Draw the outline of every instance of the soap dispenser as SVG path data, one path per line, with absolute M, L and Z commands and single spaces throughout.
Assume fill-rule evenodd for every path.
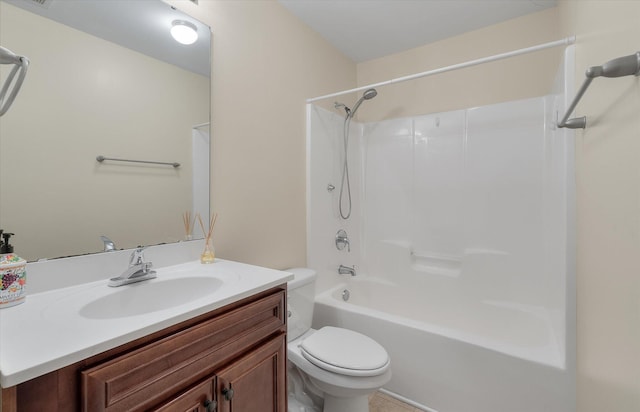
M 1 229 L 0 234 L 2 238 L 0 242 L 0 309 L 13 306 L 24 302 L 26 297 L 26 261 L 15 254 L 13 246 L 10 243 L 10 238 L 15 234 L 3 232 Z

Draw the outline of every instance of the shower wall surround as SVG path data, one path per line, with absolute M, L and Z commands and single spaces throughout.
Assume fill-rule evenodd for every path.
M 537 98 L 465 110 L 369 124 L 364 126 L 363 153 L 364 162 L 363 197 L 361 204 L 363 269 L 368 275 L 395 280 L 402 276 L 426 276 L 443 285 L 451 285 L 449 292 L 457 299 L 494 299 L 560 309 L 563 303 L 564 279 L 564 228 L 563 155 L 562 140 L 555 139 L 546 115 L 553 98 Z M 441 276 L 458 279 L 454 281 L 442 281 Z
M 574 364 L 573 310 L 572 273 L 573 241 L 569 234 L 572 223 L 572 148 L 564 131 L 555 130 L 555 115 L 564 97 L 559 94 L 455 111 L 362 124 L 352 123 L 349 159 L 354 210 L 350 220 L 339 219 L 338 205 L 342 159 L 342 115 L 309 106 L 308 161 L 308 265 L 320 272 L 318 287 L 320 293 L 348 280 L 337 274 L 337 265 L 356 265 L 357 277 L 391 286 L 379 310 L 416 322 L 426 329 L 446 337 L 513 358 L 515 371 L 521 363 L 523 375 L 535 364 L 557 379 L 558 389 L 570 394 Z M 418 388 L 412 392 L 402 377 L 408 371 L 396 370 L 388 389 L 430 407 L 447 405 L 447 399 L 416 399 L 427 392 Z M 351 252 L 339 251 L 334 246 L 335 231 L 346 228 L 351 242 Z M 533 321 L 504 324 L 506 319 L 518 319 L 518 313 Z M 415 364 L 421 371 L 423 381 L 428 381 L 431 371 Z M 569 395 L 556 405 L 561 410 L 571 403 Z M 328 193 L 327 184 L 337 187 Z M 460 376 L 450 384 L 467 379 Z M 503 378 L 497 377 L 496 388 Z
M 341 116 L 316 107 L 312 108 L 312 127 L 318 128 L 311 145 L 311 176 L 315 186 L 336 185 L 333 192 L 318 191 L 309 202 L 310 212 L 310 265 L 321 270 L 332 269 L 332 263 L 357 266 L 359 274 L 395 282 L 419 280 L 425 289 L 436 289 L 453 301 L 494 301 L 504 305 L 526 306 L 544 310 L 554 326 L 558 343 L 558 353 L 543 362 L 561 366 L 564 362 L 564 330 L 566 231 L 566 180 L 564 139 L 556 138 L 551 119 L 555 97 L 548 96 L 464 110 L 364 124 L 354 124 L 349 145 L 354 215 L 350 220 L 339 220 L 337 206 L 342 159 L 341 150 Z M 332 221 L 335 231 L 345 227 L 351 240 L 351 254 L 326 246 L 333 241 L 326 221 Z

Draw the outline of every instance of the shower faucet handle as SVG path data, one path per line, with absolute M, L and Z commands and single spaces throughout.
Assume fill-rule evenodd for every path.
M 347 248 L 347 252 L 350 252 L 350 243 L 346 232 L 344 229 L 340 229 L 337 233 L 335 239 L 335 244 L 338 250 L 342 250 L 346 247 Z

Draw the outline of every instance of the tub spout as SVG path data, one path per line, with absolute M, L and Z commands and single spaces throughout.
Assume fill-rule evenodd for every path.
M 352 276 L 356 276 L 356 272 L 355 265 L 351 267 L 342 265 L 340 265 L 338 269 L 338 273 L 341 274 L 349 274 Z

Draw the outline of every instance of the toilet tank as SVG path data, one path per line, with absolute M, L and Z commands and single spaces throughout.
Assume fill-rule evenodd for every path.
M 294 279 L 287 283 L 287 308 L 288 312 L 287 327 L 287 340 L 292 341 L 303 334 L 310 329 L 313 315 L 315 292 L 315 282 L 317 275 L 314 270 L 306 268 L 292 268 L 285 271 L 294 274 Z

